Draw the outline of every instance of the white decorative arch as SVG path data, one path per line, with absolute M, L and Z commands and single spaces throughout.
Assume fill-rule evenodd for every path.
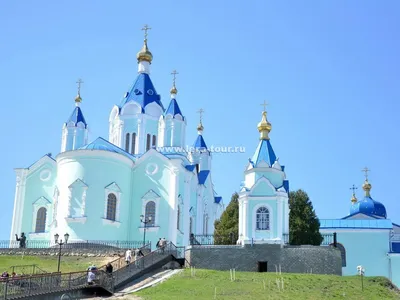
M 122 192 L 120 188 L 116 182 L 111 183 L 105 187 L 104 210 L 103 219 L 103 224 L 112 225 L 119 227 L 120 225 L 120 205 Z M 116 198 L 116 207 L 115 220 L 111 220 L 107 219 L 107 212 L 108 200 L 110 196 L 110 194 L 114 194 Z
M 142 215 L 145 216 L 146 214 L 146 206 L 149 202 L 153 201 L 155 204 L 155 211 L 154 226 L 146 228 L 146 231 L 157 231 L 159 227 L 159 220 L 160 210 L 159 212 L 160 202 L 161 196 L 157 194 L 157 193 L 150 189 L 141 199 L 142 201 Z M 145 228 L 141 228 L 142 231 Z
M 155 102 L 153 102 L 146 105 L 145 109 L 145 113 L 151 116 L 158 118 L 162 115 L 163 111 L 161 107 Z
M 140 114 L 142 112 L 142 108 L 141 107 L 138 103 L 134 102 L 127 102 L 129 103 L 125 104 L 121 110 L 121 116 L 132 115 Z
M 250 236 L 255 236 L 255 233 L 260 230 L 257 230 L 256 227 L 256 218 L 257 210 L 262 207 L 266 207 L 268 209 L 269 213 L 269 230 L 262 230 L 264 232 L 268 232 L 273 233 L 274 231 L 274 214 L 275 212 L 269 204 L 265 203 L 260 203 L 256 205 L 253 208 L 251 218 L 252 216 L 252 235 Z M 270 237 L 273 238 L 275 237 Z
M 249 192 L 249 195 L 252 196 L 257 188 L 260 184 L 266 183 L 268 187 L 269 187 L 272 192 L 272 195 L 260 195 L 263 196 L 275 196 L 276 194 L 276 190 L 275 188 L 268 179 L 264 176 L 263 176 L 259 178 L 251 188 Z M 256 196 L 261 196 L 259 195 L 253 195 Z
M 114 106 L 111 111 L 109 118 L 109 122 L 111 122 L 117 117 L 119 113 L 119 109 L 118 106 L 114 105 Z
M 30 237 L 42 237 L 46 236 L 48 232 L 49 218 L 49 210 L 51 207 L 51 201 L 49 200 L 45 197 L 42 196 L 33 202 L 32 219 L 32 228 L 31 232 Z M 46 209 L 45 226 L 45 232 L 40 232 L 36 233 L 35 231 L 36 227 L 37 215 L 38 211 L 42 208 Z

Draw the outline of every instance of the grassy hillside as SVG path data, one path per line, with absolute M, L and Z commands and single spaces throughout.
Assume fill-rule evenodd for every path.
M 346 299 L 369 300 L 380 299 L 384 300 L 395 299 L 400 299 L 400 291 L 393 287 L 387 279 L 379 277 L 364 277 L 364 291 L 361 290 L 361 282 L 360 277 L 344 277 L 329 275 L 295 274 L 283 274 L 279 277 L 274 273 L 264 273 L 236 272 L 236 281 L 230 282 L 230 272 L 203 270 L 196 270 L 195 277 L 191 277 L 191 270 L 186 270 L 163 283 L 151 288 L 146 289 L 134 294 L 145 300 L 155 300 L 194 299 L 198 300 L 205 299 L 255 299 L 259 300 L 264 299 L 311 299 L 315 300 L 328 299 Z M 276 282 L 278 279 L 283 281 L 283 288 L 279 289 Z
M 25 265 L 29 265 L 36 264 L 40 268 L 48 272 L 56 272 L 58 264 L 58 256 L 14 256 L 0 256 L 0 274 L 5 271 L 11 272 L 10 266 L 14 266 Z M 65 257 L 61 257 L 61 261 L 60 272 L 66 272 L 83 271 L 93 264 L 99 266 L 103 265 L 116 258 L 109 259 L 102 257 L 93 257 L 89 258 L 81 257 L 71 257 L 67 256 Z M 27 268 L 17 268 L 15 273 L 20 273 L 29 274 L 32 272 L 32 268 L 25 267 Z

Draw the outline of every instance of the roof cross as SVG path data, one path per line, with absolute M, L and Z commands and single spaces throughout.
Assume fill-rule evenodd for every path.
M 200 123 L 202 123 L 202 116 L 204 112 L 205 111 L 201 108 L 196 112 L 199 113 L 200 117 Z
M 172 76 L 173 74 L 173 86 L 175 86 L 176 79 L 176 75 L 179 74 L 176 70 L 173 70 L 171 74 Z
M 371 170 L 367 168 L 369 167 L 364 167 L 366 168 L 362 169 L 362 173 L 363 171 L 365 173 L 365 177 L 368 182 L 368 172 Z
M 264 110 L 262 111 L 266 111 L 266 107 L 268 104 L 264 99 L 264 103 L 260 105 L 264 107 Z
M 76 82 L 78 85 L 78 95 L 80 95 L 81 84 L 85 82 L 82 81 L 82 79 L 78 79 L 78 81 Z
M 147 39 L 147 35 L 148 35 L 147 31 L 152 29 L 149 27 L 148 26 L 146 23 L 143 28 L 140 30 L 144 30 L 145 32 L 144 37 L 146 41 Z
M 350 189 L 353 190 L 353 194 L 355 194 L 355 190 L 358 189 L 354 184 L 353 185 Z

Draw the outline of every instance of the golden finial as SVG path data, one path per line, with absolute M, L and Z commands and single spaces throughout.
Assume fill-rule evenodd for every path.
M 173 75 L 173 87 L 171 88 L 170 93 L 172 95 L 176 95 L 178 91 L 176 88 L 176 84 L 175 86 L 176 80 L 176 75 L 179 74 L 176 70 L 172 70 L 174 71 L 170 74 Z
M 370 191 L 372 187 L 370 183 L 368 181 L 368 172 L 371 170 L 366 167 L 361 171 L 365 173 L 365 178 L 366 178 L 362 187 L 363 187 L 364 192 L 365 190 L 365 195 L 366 197 L 370 197 Z
M 78 106 L 82 101 L 82 99 L 80 95 L 81 84 L 84 82 L 80 79 L 79 78 L 77 82 L 76 82 L 78 85 L 78 92 L 76 97 L 75 98 L 75 102 Z
M 349 189 L 353 190 L 352 199 L 351 197 L 351 201 L 354 205 L 357 201 L 357 199 L 355 194 L 355 190 L 359 188 L 355 187 L 354 183 L 353 186 Z
M 139 62 L 146 61 L 150 63 L 151 63 L 153 58 L 152 53 L 148 50 L 147 41 L 147 35 L 148 35 L 147 31 L 151 29 L 147 24 L 141 29 L 145 31 L 144 38 L 144 44 L 142 48 L 137 54 L 138 63 Z
M 200 116 L 200 121 L 197 127 L 197 129 L 199 133 L 200 135 L 204 129 L 202 122 L 202 116 L 204 112 L 204 110 L 202 109 L 200 109 L 196 112 L 198 112 Z
M 262 115 L 262 119 L 260 123 L 258 125 L 258 129 L 260 133 L 260 140 L 269 140 L 269 136 L 268 135 L 271 130 L 272 126 L 271 123 L 268 122 L 266 108 L 267 104 L 265 100 L 263 104 L 261 104 L 264 108 Z

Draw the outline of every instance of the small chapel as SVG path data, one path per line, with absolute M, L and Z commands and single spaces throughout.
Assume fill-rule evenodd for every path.
M 189 152 L 185 143 L 187 121 L 178 103 L 176 80 L 177 71 L 172 72 L 173 80 L 166 107 L 157 92 L 150 76 L 153 55 L 149 50 L 147 36 L 150 28 L 146 25 L 143 29 L 145 34 L 143 46 L 137 54 L 138 74 L 132 85 L 125 93 L 122 100 L 111 109 L 108 121 L 109 127 L 108 138 L 99 137 L 89 141 L 89 121 L 84 116 L 82 107 L 81 86 L 82 81 L 78 80 L 78 91 L 72 113 L 62 126 L 61 151 L 55 157 L 48 153 L 28 167 L 16 169 L 16 189 L 10 239 L 14 241 L 14 235 L 24 232 L 29 240 L 52 240 L 55 234 L 62 236 L 68 232 L 70 241 L 104 240 L 137 241 L 145 239 L 155 245 L 159 238 L 164 238 L 179 246 L 188 245 L 190 234 L 214 234 L 214 220 L 219 218 L 223 209 L 223 202 L 214 189 L 211 168 L 212 154 L 208 148 L 203 135 L 204 128 L 201 117 L 197 129 L 198 134 Z

